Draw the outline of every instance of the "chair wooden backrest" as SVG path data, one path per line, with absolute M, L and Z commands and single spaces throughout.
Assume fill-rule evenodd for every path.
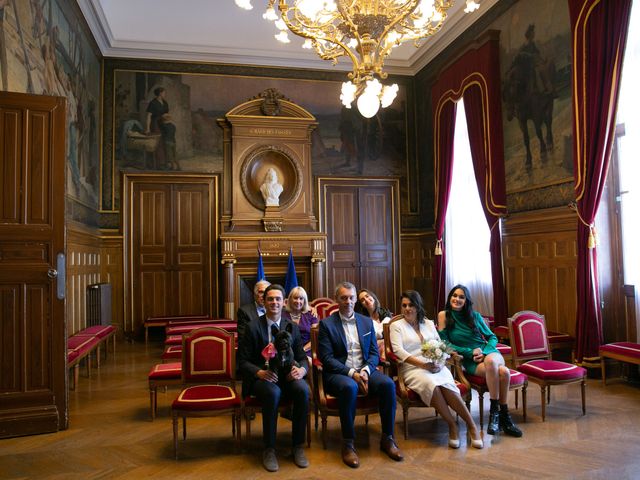
M 390 338 L 390 327 L 392 323 L 403 318 L 403 315 L 399 314 L 392 317 L 389 322 L 383 324 L 383 335 L 385 358 L 393 364 L 398 362 L 397 357 L 393 351 Z
M 324 311 L 325 313 L 323 317 L 321 318 L 326 318 L 330 316 L 339 310 L 339 305 L 336 303 L 332 303 L 326 307 Z
M 184 383 L 225 382 L 235 382 L 235 342 L 233 333 L 216 327 L 203 327 L 192 331 L 183 335 L 182 347 L 182 379 Z
M 320 319 L 325 318 L 326 316 L 326 310 L 329 306 L 333 304 L 335 302 L 329 301 L 321 301 L 323 302 L 318 302 L 313 308 L 314 308 L 316 312 L 316 316 Z
M 531 311 L 527 310 L 518 312 L 508 319 L 508 324 L 511 341 L 512 353 L 516 365 L 534 359 L 550 359 L 551 357 L 544 315 Z
M 334 300 L 330 298 L 326 297 L 321 297 L 314 299 L 308 303 L 310 306 L 315 307 L 320 303 L 323 303 L 330 304 L 334 302 Z

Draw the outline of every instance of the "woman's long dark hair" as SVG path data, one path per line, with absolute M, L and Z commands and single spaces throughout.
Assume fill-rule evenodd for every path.
M 455 327 L 455 321 L 452 314 L 451 299 L 455 291 L 459 289 L 462 290 L 465 296 L 465 303 L 460 312 L 463 319 L 474 332 L 477 330 L 475 323 L 473 304 L 468 288 L 464 285 L 458 284 L 451 289 L 447 297 L 445 308 L 446 321 L 445 324 L 446 328 L 451 329 Z
M 354 307 L 354 311 L 368 317 L 370 317 L 368 310 L 360 302 L 359 298 L 362 293 L 366 293 L 372 297 L 374 301 L 374 308 L 379 317 L 380 322 L 387 316 L 392 316 L 391 312 L 387 309 L 381 306 L 380 302 L 376 294 L 370 290 L 366 289 L 362 289 L 357 292 L 356 298 L 356 303 Z
M 401 293 L 401 298 L 407 298 L 410 302 L 416 309 L 417 313 L 417 318 L 419 323 L 424 323 L 425 321 L 426 313 L 424 308 L 424 304 L 421 295 L 417 291 L 413 290 L 406 290 Z

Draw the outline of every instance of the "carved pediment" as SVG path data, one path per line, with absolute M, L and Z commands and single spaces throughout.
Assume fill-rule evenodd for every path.
M 237 106 L 226 113 L 226 117 L 242 116 L 275 117 L 302 118 L 316 121 L 315 117 L 304 108 L 292 102 L 288 99 L 275 88 L 270 88 L 265 90 L 248 101 Z

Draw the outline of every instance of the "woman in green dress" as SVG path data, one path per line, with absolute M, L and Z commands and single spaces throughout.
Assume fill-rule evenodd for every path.
M 452 348 L 463 357 L 463 368 L 471 375 L 485 377 L 490 396 L 490 416 L 488 424 L 487 433 L 493 435 L 501 429 L 507 434 L 516 437 L 522 437 L 522 432 L 513 422 L 509 413 L 507 402 L 510 380 L 510 369 L 506 367 L 504 359 L 497 349 L 497 338 L 484 321 L 481 315 L 473 310 L 473 302 L 466 286 L 460 285 L 455 285 L 448 294 L 445 310 L 438 313 L 438 328 L 441 338 Z

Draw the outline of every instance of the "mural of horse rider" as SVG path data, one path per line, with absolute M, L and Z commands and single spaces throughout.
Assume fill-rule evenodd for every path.
M 528 126 L 528 120 L 532 121 L 540 146 L 540 155 L 543 162 L 547 161 L 547 151 L 553 150 L 554 144 L 552 126 L 554 100 L 556 96 L 554 83 L 555 79 L 555 65 L 554 60 L 543 57 L 535 42 L 535 24 L 530 24 L 525 33 L 525 42 L 519 49 L 512 62 L 503 85 L 503 98 L 506 108 L 508 122 L 516 117 L 523 136 L 523 140 L 526 150 L 526 169 L 531 172 L 532 164 L 532 158 Z M 546 129 L 546 137 L 542 131 L 543 124 Z
M 162 87 L 156 87 L 153 92 L 156 97 L 148 104 L 147 111 L 146 129 L 145 134 L 155 134 L 159 133 L 161 136 L 161 141 L 156 149 L 154 153 L 156 162 L 156 167 L 163 169 L 180 170 L 176 155 L 176 127 L 169 113 L 169 106 L 166 100 L 166 89 Z

